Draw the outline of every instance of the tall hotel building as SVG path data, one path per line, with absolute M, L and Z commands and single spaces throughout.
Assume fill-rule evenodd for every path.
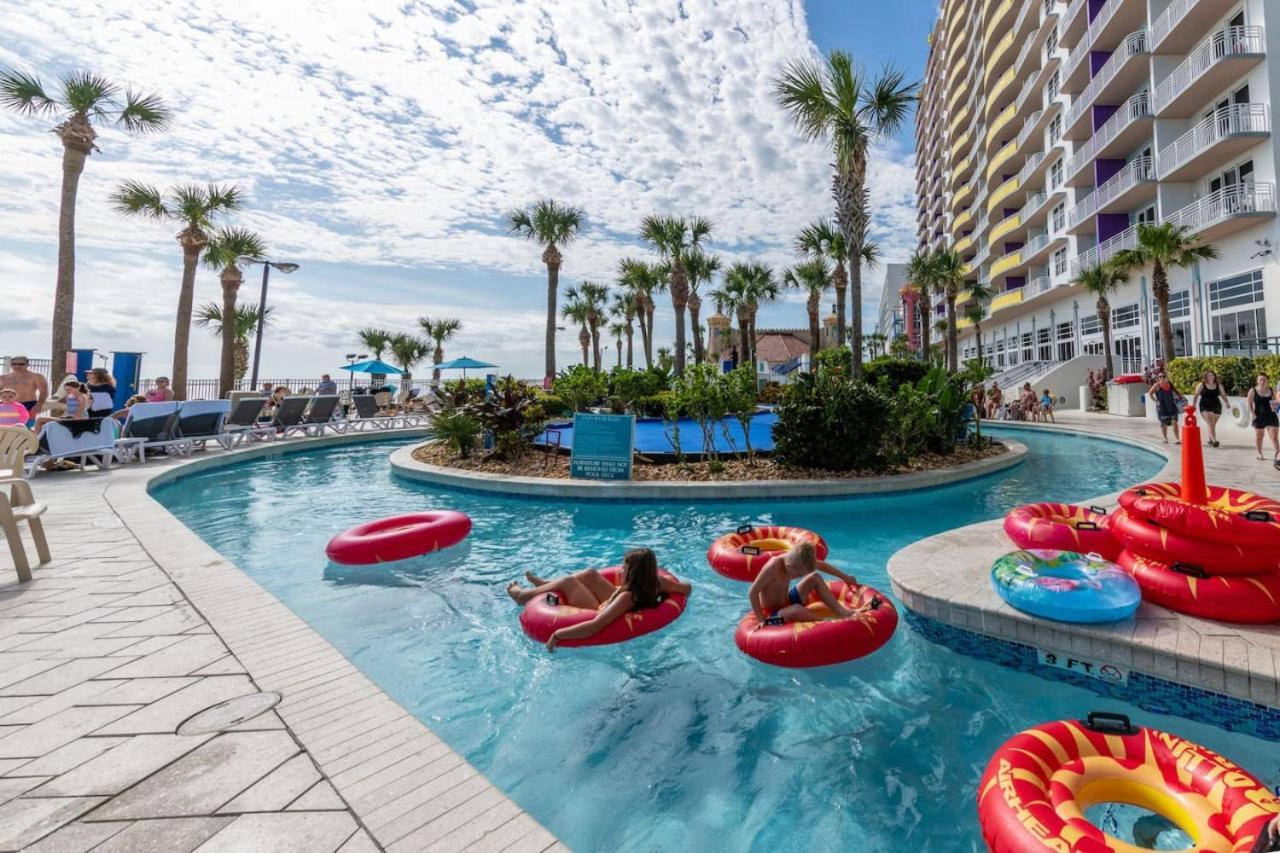
M 1071 282 L 1078 272 L 1135 245 L 1136 225 L 1148 222 L 1176 222 L 1219 249 L 1220 258 L 1170 273 L 1170 313 L 1177 354 L 1243 354 L 1280 341 L 1280 293 L 1275 185 L 1278 163 L 1272 133 L 1280 53 L 1280 0 L 946 0 L 933 34 L 917 120 L 918 237 L 922 251 L 952 245 L 968 260 L 971 278 L 989 283 L 995 295 L 982 327 L 984 355 L 1009 380 L 1034 380 L 1050 373 L 1067 382 L 1061 363 L 1103 352 L 1095 299 Z M 1135 371 L 1161 355 L 1149 269 L 1136 271 L 1110 300 L 1117 371 Z M 943 304 L 919 305 L 904 291 L 907 334 L 916 343 L 921 321 L 935 323 L 944 316 Z M 962 359 L 976 356 L 974 330 L 963 319 L 958 323 Z

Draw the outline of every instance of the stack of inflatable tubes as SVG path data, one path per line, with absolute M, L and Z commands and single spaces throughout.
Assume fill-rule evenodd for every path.
M 877 650 L 891 638 L 898 624 L 898 614 L 892 603 L 875 589 L 864 585 L 849 586 L 837 580 L 828 585 L 841 605 L 857 612 L 851 617 L 838 618 L 822 604 L 816 593 L 811 593 L 805 605 L 823 621 L 791 622 L 778 624 L 760 623 L 754 612 L 748 612 L 740 622 L 735 635 L 735 642 L 741 651 L 762 662 L 782 667 L 803 668 L 837 664 L 863 657 Z
M 1280 622 L 1280 502 L 1251 492 L 1208 485 L 1208 504 L 1200 505 L 1182 500 L 1177 483 L 1155 483 L 1131 488 L 1119 495 L 1119 508 L 1109 516 L 1105 526 L 1125 550 L 1116 560 L 1142 587 L 1144 599 L 1173 610 L 1219 621 L 1256 624 Z
M 667 596 L 655 607 L 628 612 L 597 633 L 587 638 L 566 640 L 561 645 L 568 647 L 612 644 L 627 641 L 661 629 L 673 622 L 684 612 L 688 597 L 680 593 Z M 548 593 L 537 597 L 527 602 L 520 616 L 520 623 L 526 634 L 537 641 L 545 643 L 557 629 L 576 625 L 592 620 L 599 610 L 575 607 L 564 603 L 555 595 Z M 624 577 L 624 571 L 621 565 L 600 569 L 600 574 L 614 586 L 620 585 Z M 660 575 L 672 581 L 678 580 L 665 570 L 659 569 Z
M 1266 785 L 1228 759 L 1204 747 L 1163 731 L 1133 726 L 1125 716 L 1095 713 L 1085 721 L 1058 721 L 1035 726 L 1011 738 L 992 756 L 976 792 L 981 829 L 989 849 L 998 853 L 1024 853 L 1030 851 L 1134 851 L 1138 848 L 1107 835 L 1084 815 L 1091 806 L 1107 802 L 1122 802 L 1146 808 L 1170 820 L 1194 840 L 1196 851 L 1251 851 L 1264 828 L 1280 811 L 1280 805 Z
M 820 535 L 804 528 L 788 526 L 763 526 L 743 525 L 734 532 L 720 537 L 711 543 L 707 553 L 708 562 L 716 572 L 727 578 L 751 583 L 767 562 L 774 557 L 804 542 L 814 544 L 818 560 L 825 560 L 828 554 L 828 546 Z
M 1020 506 L 1009 512 L 1005 518 L 1004 529 L 1009 538 L 1021 549 L 1054 550 L 1098 554 L 1108 561 L 1114 561 L 1122 549 L 1105 525 L 1107 512 L 1100 508 L 1087 508 L 1070 504 L 1042 502 Z

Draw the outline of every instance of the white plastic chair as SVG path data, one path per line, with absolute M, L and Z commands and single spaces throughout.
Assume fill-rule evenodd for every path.
M 31 567 L 20 536 L 19 524 L 24 521 L 28 524 L 41 565 L 52 561 L 40 516 L 46 511 L 45 505 L 35 501 L 30 484 L 22 478 L 25 456 L 38 448 L 36 436 L 24 427 L 0 427 L 0 527 L 8 543 L 19 580 L 28 581 L 32 580 Z M 4 487 L 8 487 L 8 493 L 3 492 Z

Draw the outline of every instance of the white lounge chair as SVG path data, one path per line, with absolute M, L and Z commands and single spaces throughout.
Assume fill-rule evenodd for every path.
M 117 434 L 114 420 L 107 418 L 89 418 L 85 419 L 49 422 L 45 424 L 38 438 L 38 445 L 35 453 L 27 456 L 24 465 L 24 476 L 30 477 L 45 463 L 53 461 L 74 461 L 83 471 L 87 464 L 93 464 L 103 471 L 118 459 L 116 444 Z
M 180 456 L 189 456 L 195 445 L 192 440 L 180 438 L 177 434 L 177 422 L 181 403 L 177 401 L 164 402 L 139 402 L 130 407 L 121 431 L 119 446 L 120 458 L 136 458 L 140 461 L 145 461 L 146 452 L 170 453 Z
M 335 425 L 333 419 L 339 400 L 338 395 L 323 395 L 309 398 L 298 421 L 294 424 L 285 427 L 284 432 L 286 437 L 295 432 L 301 432 L 308 436 L 321 436 L 326 428 Z M 341 425 L 337 425 L 335 431 L 342 431 Z M 290 400 L 299 398 L 286 397 L 286 403 Z
M 259 420 L 268 399 L 257 395 L 241 397 L 235 401 L 228 416 L 225 420 L 223 427 L 229 443 L 223 445 L 229 449 L 232 446 L 256 440 L 274 440 L 277 436 L 275 428 Z
M 38 445 L 35 435 L 24 427 L 0 427 L 0 527 L 8 543 L 19 581 L 32 580 L 31 568 L 20 534 L 20 523 L 27 522 L 41 566 L 51 561 L 51 556 L 40 516 L 45 512 L 46 507 L 34 500 L 30 484 L 22 476 L 27 455 L 36 450 Z

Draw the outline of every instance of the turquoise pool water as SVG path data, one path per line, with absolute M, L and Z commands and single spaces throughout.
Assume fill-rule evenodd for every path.
M 1235 758 L 1272 785 L 1280 781 L 1280 755 L 1274 744 L 1170 716 L 1155 715 L 1086 691 L 965 657 L 925 641 L 904 624 L 881 652 L 848 665 L 808 671 L 777 670 L 740 655 L 733 643 L 734 626 L 746 608 L 745 587 L 711 572 L 703 555 L 711 538 L 743 522 L 798 524 L 816 529 L 830 541 L 832 558 L 887 594 L 886 560 L 895 550 L 924 535 L 990 517 L 1029 500 L 1083 500 L 1150 477 L 1162 466 L 1158 457 L 1133 448 L 1086 438 L 1020 431 L 1010 433 L 1031 447 L 1028 461 L 1006 472 L 964 484 L 898 496 L 814 501 L 664 503 L 542 502 L 435 488 L 394 478 L 387 462 L 391 444 L 371 443 L 254 461 L 189 477 L 159 489 L 155 496 L 202 537 L 286 603 L 573 849 L 642 851 L 850 849 L 872 851 L 981 851 L 973 790 L 990 754 L 1011 734 L 1033 724 L 1106 709 L 1130 714 L 1137 722 L 1165 727 Z M 616 561 L 624 549 L 639 545 L 655 547 L 668 567 L 697 585 L 684 615 L 667 630 L 624 646 L 546 652 L 523 635 L 503 586 L 529 568 L 546 576 Z M 476 524 L 469 540 L 454 550 L 392 566 L 356 569 L 327 565 L 322 549 L 333 534 L 368 518 L 436 506 L 465 510 Z

